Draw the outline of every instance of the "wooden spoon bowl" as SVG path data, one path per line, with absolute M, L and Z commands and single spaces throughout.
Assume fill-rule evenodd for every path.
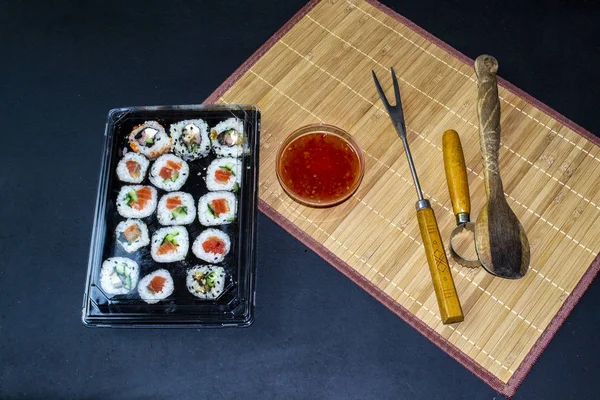
M 477 216 L 475 231 L 476 250 L 483 267 L 490 273 L 503 278 L 514 279 L 523 277 L 527 272 L 530 261 L 530 249 L 528 240 L 523 227 L 506 201 L 499 169 L 500 129 L 500 103 L 498 94 L 497 77 L 498 63 L 496 59 L 488 55 L 481 55 L 475 61 L 475 69 L 478 79 L 478 101 L 477 106 L 480 128 L 480 143 L 484 169 L 484 179 L 488 201 Z

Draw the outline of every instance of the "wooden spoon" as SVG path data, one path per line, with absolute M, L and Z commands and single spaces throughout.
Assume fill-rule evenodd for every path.
M 494 57 L 487 55 L 481 55 L 475 61 L 474 66 L 478 81 L 478 98 L 477 107 L 480 130 L 480 141 L 484 170 L 484 180 L 488 201 L 481 210 L 476 220 L 475 235 L 476 247 L 479 258 L 484 268 L 489 272 L 500 277 L 514 279 L 523 277 L 528 269 L 530 261 L 530 251 L 528 239 L 522 226 L 506 201 L 499 169 L 500 127 L 500 105 L 498 93 L 497 78 L 498 62 Z

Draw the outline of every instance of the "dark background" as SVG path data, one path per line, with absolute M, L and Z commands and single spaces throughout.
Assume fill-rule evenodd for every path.
M 0 398 L 9 398 L 282 398 L 286 399 L 451 398 L 499 398 L 493 390 L 263 215 L 259 221 L 257 320 L 249 330 L 92 330 L 81 325 L 80 316 L 106 112 L 116 106 L 200 103 L 305 3 L 301 1 L 176 1 L 50 2 L 0 1 L 0 99 L 2 156 L 0 160 Z M 486 51 L 500 59 L 500 75 L 588 129 L 599 134 L 600 5 L 597 1 L 508 2 L 498 1 L 389 1 L 385 3 L 472 58 Z M 598 387 L 598 342 L 600 285 L 595 281 L 518 390 L 516 398 L 595 398 Z

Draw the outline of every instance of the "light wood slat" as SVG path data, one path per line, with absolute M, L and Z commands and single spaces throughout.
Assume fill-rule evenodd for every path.
M 502 86 L 499 90 L 502 110 L 502 143 L 500 163 L 508 202 L 527 231 L 531 246 L 531 271 L 519 281 L 497 279 L 481 269 L 468 269 L 450 262 L 466 317 L 464 322 L 448 327 L 441 323 L 416 220 L 414 205 L 416 197 L 404 151 L 374 88 L 370 72 L 375 69 L 386 91 L 392 92 L 388 66 L 394 66 L 399 76 L 411 148 L 426 196 L 431 199 L 443 238 L 447 238 L 455 223 L 443 170 L 441 139 L 443 130 L 454 128 L 461 134 L 472 198 L 473 219 L 486 201 L 479 147 L 475 75 L 472 68 L 406 26 L 363 1 L 321 1 L 261 57 L 221 98 L 222 103 L 256 103 L 262 110 L 262 126 L 259 195 L 262 200 L 326 248 L 503 382 L 510 379 L 587 269 L 600 248 L 600 148 Z M 361 186 L 354 196 L 342 205 L 326 210 L 307 208 L 290 200 L 278 184 L 275 173 L 275 154 L 286 135 L 301 126 L 318 121 L 338 125 L 352 134 L 365 152 L 366 172 Z

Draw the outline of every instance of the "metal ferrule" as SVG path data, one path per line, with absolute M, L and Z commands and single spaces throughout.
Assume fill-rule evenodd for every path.
M 466 224 L 464 223 L 470 222 L 470 217 L 469 213 L 463 212 L 464 213 L 460 213 L 456 214 L 456 221 L 457 225 Z
M 426 199 L 423 199 L 416 202 L 416 210 L 418 211 L 427 208 L 431 208 L 430 202 Z

